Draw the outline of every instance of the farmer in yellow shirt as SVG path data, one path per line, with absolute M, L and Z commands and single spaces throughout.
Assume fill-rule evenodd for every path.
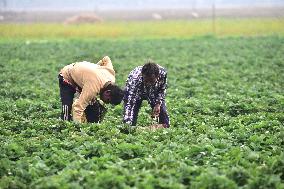
M 100 104 L 96 97 L 99 96 L 101 100 L 105 103 L 109 103 L 114 105 L 118 105 L 122 100 L 124 94 L 122 89 L 121 89 L 116 85 L 114 84 L 115 80 L 115 72 L 111 60 L 108 56 L 106 56 L 96 64 L 84 61 L 85 62 L 79 62 L 73 63 L 64 67 L 60 72 L 58 77 L 59 81 L 60 94 L 62 105 L 61 120 L 72 120 L 72 103 L 74 108 L 73 116 L 73 120 L 76 122 L 82 123 L 82 116 L 84 112 L 88 122 L 99 122 L 101 112 L 100 108 Z M 76 91 L 80 93 L 79 97 L 80 98 L 73 103 L 73 99 Z

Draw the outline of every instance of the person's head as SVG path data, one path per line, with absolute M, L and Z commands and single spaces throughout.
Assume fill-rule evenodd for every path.
M 121 103 L 122 100 L 124 95 L 124 91 L 116 85 L 112 83 L 108 83 L 102 90 L 101 88 L 100 94 L 100 98 L 103 102 L 108 104 L 109 103 L 113 105 L 117 105 Z
M 155 84 L 158 78 L 159 74 L 159 66 L 151 60 L 150 60 L 146 62 L 142 68 L 142 73 L 143 81 L 145 85 L 151 85 Z

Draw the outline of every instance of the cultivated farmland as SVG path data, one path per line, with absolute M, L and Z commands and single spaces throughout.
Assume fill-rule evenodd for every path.
M 222 38 L 211 36 L 188 38 L 181 37 L 159 38 L 88 39 L 84 38 L 70 39 L 55 38 L 42 40 L 36 37 L 31 39 L 1 39 L 0 46 L 0 143 L 0 188 L 225 188 L 284 188 L 284 170 L 284 113 L 284 39 L 282 35 L 268 35 L 260 37 L 228 37 Z M 59 121 L 60 107 L 57 73 L 64 65 L 83 60 L 96 62 L 104 55 L 110 56 L 117 72 L 117 84 L 123 86 L 128 74 L 134 67 L 143 64 L 149 57 L 168 69 L 168 87 L 166 100 L 171 120 L 171 128 L 150 132 L 146 130 L 134 130 L 130 132 L 122 123 L 122 105 L 110 107 L 104 122 L 100 124 L 79 124 Z M 145 127 L 151 123 L 149 116 L 150 109 L 144 104 L 138 121 L 139 127 Z

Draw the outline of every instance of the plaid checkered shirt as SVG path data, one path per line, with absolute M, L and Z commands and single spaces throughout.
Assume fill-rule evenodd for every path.
M 139 66 L 135 68 L 135 69 L 131 71 L 127 79 L 126 83 L 124 101 L 124 114 L 123 119 L 124 123 L 131 124 L 133 123 L 133 118 L 136 101 L 143 99 L 145 99 L 152 104 L 161 104 L 165 99 L 167 84 L 167 73 L 165 69 L 163 67 L 159 66 L 159 75 L 155 84 L 151 86 L 145 86 L 143 82 L 142 71 L 142 66 Z

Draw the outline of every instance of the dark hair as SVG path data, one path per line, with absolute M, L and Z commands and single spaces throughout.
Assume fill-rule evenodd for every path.
M 150 76 L 155 75 L 157 77 L 159 74 L 159 69 L 158 65 L 151 60 L 148 60 L 144 65 L 142 68 L 142 74 L 146 76 Z
M 106 90 L 110 90 L 111 91 L 110 93 L 111 99 L 110 103 L 113 105 L 117 105 L 120 104 L 124 96 L 124 91 L 118 86 L 114 84 L 109 84 L 106 89 Z

